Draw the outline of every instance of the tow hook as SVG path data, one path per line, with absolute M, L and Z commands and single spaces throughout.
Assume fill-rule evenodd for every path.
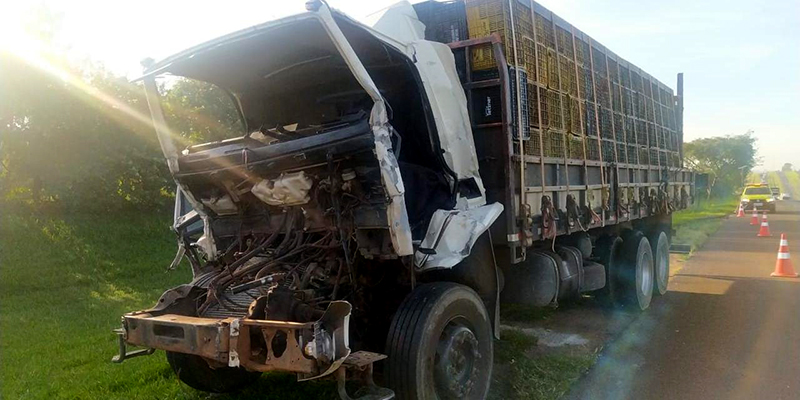
M 113 331 L 118 337 L 119 351 L 119 355 L 113 356 L 111 361 L 115 363 L 121 363 L 127 359 L 133 358 L 141 356 L 151 355 L 155 352 L 155 348 L 148 348 L 140 349 L 129 352 L 127 352 L 127 346 L 125 340 L 125 328 L 118 328 Z

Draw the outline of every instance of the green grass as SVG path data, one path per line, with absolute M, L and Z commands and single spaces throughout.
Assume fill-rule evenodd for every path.
M 800 174 L 796 171 L 790 171 L 784 173 L 789 183 L 792 187 L 788 189 L 785 193 L 791 194 L 796 201 L 800 195 Z
M 163 352 L 117 364 L 109 362 L 117 348 L 115 335 L 110 331 L 119 326 L 120 317 L 124 312 L 151 307 L 165 289 L 189 281 L 190 273 L 184 266 L 173 272 L 164 272 L 176 249 L 173 234 L 168 230 L 169 215 L 107 215 L 42 218 L 1 210 L 0 215 L 0 363 L 1 398 L 13 399 L 213 399 L 246 398 L 274 399 L 337 398 L 332 381 L 297 385 L 294 376 L 283 374 L 266 374 L 255 386 L 236 396 L 210 396 L 179 383 L 166 362 Z
M 577 380 L 595 363 L 597 354 L 534 354 L 534 349 L 536 345 L 536 338 L 519 331 L 509 330 L 503 332 L 502 339 L 495 344 L 496 369 L 500 366 L 500 370 L 495 372 L 495 380 L 490 399 L 557 399 L 566 393 L 569 389 L 571 384 Z M 502 378 L 496 378 L 502 373 Z
M 708 237 L 718 230 L 724 217 L 733 213 L 738 205 L 738 199 L 734 197 L 726 199 L 714 199 L 702 202 L 688 209 L 679 211 L 673 214 L 673 228 L 676 232 L 671 242 L 678 244 L 687 244 L 691 246 L 691 250 L 693 251 L 701 247 Z

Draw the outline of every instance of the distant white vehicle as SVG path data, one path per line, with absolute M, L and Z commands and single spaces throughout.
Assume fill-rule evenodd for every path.
M 782 193 L 780 196 L 780 199 L 783 200 L 790 200 L 792 199 L 791 195 L 786 193 Z

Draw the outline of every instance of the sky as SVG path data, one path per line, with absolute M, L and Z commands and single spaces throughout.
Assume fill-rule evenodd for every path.
M 675 90 L 677 72 L 685 73 L 685 103 L 684 124 L 685 140 L 742 133 L 753 129 L 762 162 L 760 169 L 778 170 L 786 161 L 800 168 L 800 0 L 670 0 L 540 0 L 541 4 Z M 169 1 L 141 0 L 133 2 L 75 0 L 49 1 L 33 2 L 7 1 L 0 3 L 0 15 L 4 16 L 0 29 L 0 46 L 24 38 L 21 22 L 32 7 L 46 7 L 61 15 L 61 29 L 56 39 L 59 44 L 69 47 L 71 56 L 102 63 L 114 72 L 133 78 L 141 71 L 139 61 L 149 56 L 157 60 L 191 46 L 227 33 L 266 21 L 304 11 L 304 0 L 216 1 Z M 328 0 L 329 5 L 361 19 L 397 0 Z

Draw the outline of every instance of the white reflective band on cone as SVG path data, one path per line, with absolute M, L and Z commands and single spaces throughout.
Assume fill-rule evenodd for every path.
M 762 227 L 767 226 L 768 226 L 767 222 L 762 222 L 761 225 Z
M 778 257 L 779 261 L 781 259 L 790 259 L 790 257 L 789 253 L 778 253 L 777 259 Z
M 781 240 L 780 242 L 780 246 L 788 246 L 788 240 Z

